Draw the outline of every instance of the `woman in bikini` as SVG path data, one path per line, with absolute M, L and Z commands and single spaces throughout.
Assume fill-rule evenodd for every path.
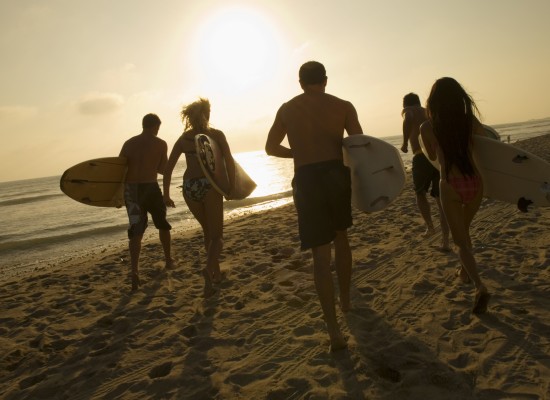
M 170 197 L 170 186 L 172 172 L 181 154 L 185 154 L 187 168 L 183 176 L 183 196 L 189 209 L 201 225 L 204 236 L 204 243 L 207 255 L 206 266 L 202 271 L 205 282 L 204 294 L 207 298 L 214 293 L 213 283 L 219 283 L 222 278 L 219 263 L 219 258 L 223 245 L 223 196 L 215 190 L 204 175 L 198 160 L 195 145 L 195 136 L 199 134 L 206 134 L 218 144 L 223 153 L 229 171 L 234 170 L 234 162 L 224 132 L 209 127 L 210 109 L 210 102 L 206 99 L 199 100 L 183 107 L 181 113 L 181 117 L 185 127 L 184 132 L 174 145 L 167 163 L 163 179 L 164 199 L 166 206 L 175 207 L 174 203 Z
M 478 273 L 477 266 L 472 250 L 472 245 L 469 231 L 471 223 L 480 206 L 483 194 L 483 182 L 472 156 L 473 134 L 485 135 L 483 127 L 474 114 L 479 112 L 474 102 L 457 81 L 451 78 L 441 78 L 433 85 L 427 104 L 428 120 L 421 125 L 421 134 L 431 160 L 437 159 L 440 167 L 440 192 L 442 207 L 448 222 L 454 242 L 458 249 L 461 266 L 457 272 L 463 282 L 473 281 L 476 287 L 476 294 L 472 311 L 477 314 L 485 312 L 490 296 Z

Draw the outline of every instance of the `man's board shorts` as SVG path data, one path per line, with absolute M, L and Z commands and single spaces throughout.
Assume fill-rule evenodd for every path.
M 344 165 L 340 159 L 300 166 L 296 171 L 292 183 L 294 203 L 298 214 L 299 233 L 302 250 L 330 243 L 334 240 L 337 231 L 342 231 L 352 226 L 351 199 L 351 178 L 350 169 Z
M 439 197 L 439 186 L 440 174 L 438 169 L 434 167 L 423 153 L 414 154 L 412 161 L 412 171 L 414 191 L 418 194 L 430 191 L 430 195 L 434 197 Z
M 171 226 L 166 219 L 166 208 L 159 185 L 156 183 L 131 183 L 125 184 L 124 196 L 129 222 L 128 237 L 130 238 L 143 235 L 148 225 L 148 218 L 147 213 L 151 214 L 155 227 L 160 230 L 170 230 Z

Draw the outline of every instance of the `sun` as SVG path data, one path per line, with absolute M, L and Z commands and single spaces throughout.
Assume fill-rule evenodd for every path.
M 246 8 L 229 8 L 220 11 L 209 18 L 198 32 L 198 47 L 197 51 L 199 72 L 209 85 L 234 92 L 236 90 L 244 90 L 257 83 L 267 79 L 271 76 L 276 67 L 277 55 L 277 42 L 274 30 L 265 16 L 255 10 Z

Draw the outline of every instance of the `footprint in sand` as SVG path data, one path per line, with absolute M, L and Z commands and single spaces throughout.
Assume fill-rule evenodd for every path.
M 173 363 L 170 361 L 159 365 L 158 365 L 152 368 L 148 374 L 148 376 L 152 379 L 163 377 L 167 376 L 171 371 L 173 367 Z

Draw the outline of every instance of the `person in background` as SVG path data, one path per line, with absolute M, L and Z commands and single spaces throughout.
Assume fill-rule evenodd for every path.
M 478 110 L 473 100 L 457 81 L 452 78 L 444 77 L 436 81 L 432 87 L 427 103 L 428 120 L 421 125 L 420 132 L 431 160 L 437 160 L 440 167 L 440 190 L 442 207 L 448 222 L 454 243 L 458 247 L 463 277 L 474 281 L 476 292 L 472 312 L 478 314 L 486 312 L 490 296 L 478 273 L 477 264 L 473 254 L 470 232 L 471 223 L 480 206 L 483 195 L 483 182 L 472 155 L 473 141 L 472 134 L 485 135 L 485 130 L 475 115 Z
M 185 154 L 186 163 L 187 167 L 183 176 L 183 196 L 188 207 L 202 227 L 204 238 L 204 245 L 207 253 L 206 266 L 202 271 L 205 283 L 204 290 L 204 296 L 209 297 L 216 292 L 212 283 L 219 283 L 222 279 L 219 262 L 219 258 L 223 247 L 223 196 L 213 188 L 210 182 L 205 176 L 199 163 L 195 142 L 195 136 L 199 134 L 206 134 L 217 143 L 223 153 L 229 177 L 235 177 L 235 166 L 226 137 L 222 131 L 213 128 L 209 126 L 210 110 L 210 104 L 208 99 L 201 99 L 182 108 L 181 117 L 184 124 L 184 132 L 176 142 L 170 154 L 163 179 L 164 201 L 167 206 L 176 207 L 170 196 L 170 188 L 172 173 L 181 154 Z M 230 186 L 234 187 L 234 182 L 230 180 Z
M 429 237 L 435 234 L 435 229 L 433 224 L 430 205 L 427 196 L 428 190 L 431 196 L 435 198 L 438 208 L 442 236 L 441 251 L 450 251 L 449 244 L 449 228 L 441 206 L 439 190 L 439 183 L 440 175 L 438 170 L 434 167 L 423 153 L 419 142 L 420 128 L 421 124 L 427 120 L 426 110 L 421 105 L 418 95 L 414 93 L 409 93 L 403 97 L 403 109 L 401 113 L 403 120 L 402 130 L 403 134 L 403 143 L 400 150 L 404 153 L 408 153 L 408 142 L 410 144 L 413 155 L 412 162 L 412 170 L 413 184 L 418 208 L 423 219 L 426 225 L 426 231 L 423 237 Z
M 166 268 L 174 267 L 171 255 L 171 227 L 166 218 L 166 208 L 160 188 L 157 181 L 157 174 L 163 174 L 167 159 L 167 145 L 165 141 L 157 137 L 161 122 L 160 118 L 154 114 L 148 114 L 143 117 L 142 124 L 142 133 L 127 140 L 124 144 L 119 155 L 126 158 L 128 168 L 125 180 L 124 198 L 129 220 L 128 238 L 131 263 L 131 274 L 132 290 L 135 291 L 140 286 L 140 282 L 138 269 L 142 238 L 148 224 L 148 213 L 151 214 L 155 226 L 159 231 L 159 235 L 165 256 Z
M 352 266 L 352 255 L 347 236 L 347 229 L 352 225 L 351 204 L 351 182 L 350 169 L 343 164 L 342 141 L 345 130 L 350 135 L 363 133 L 353 104 L 325 92 L 327 78 L 324 66 L 315 60 L 302 65 L 299 71 L 299 82 L 303 92 L 282 105 L 279 109 L 268 135 L 265 148 L 267 155 L 285 158 L 293 158 L 295 173 L 292 183 L 294 203 L 298 214 L 299 233 L 302 250 L 311 249 L 313 256 L 314 282 L 321 305 L 329 336 L 332 351 L 336 351 L 347 347 L 346 340 L 342 333 L 336 317 L 335 300 L 331 268 L 331 245 L 335 246 L 335 265 L 339 284 L 340 304 L 342 311 L 347 312 L 350 308 L 350 289 Z M 281 144 L 286 135 L 290 148 Z

